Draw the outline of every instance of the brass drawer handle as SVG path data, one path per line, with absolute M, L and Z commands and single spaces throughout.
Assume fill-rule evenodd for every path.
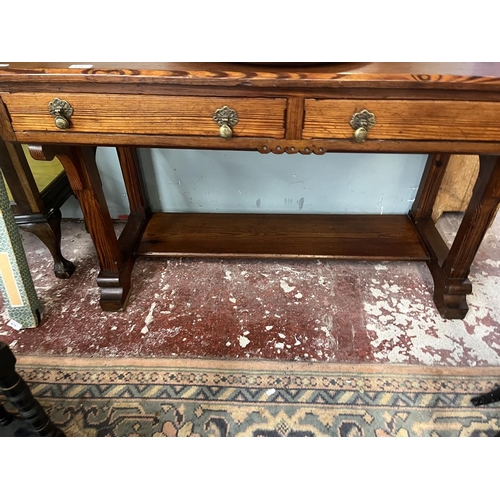
M 354 113 L 350 121 L 351 127 L 355 130 L 353 135 L 355 140 L 360 143 L 364 142 L 367 138 L 368 134 L 368 130 L 373 127 L 376 123 L 375 115 L 367 110 L 365 109 L 357 113 Z
M 216 110 L 213 117 L 214 121 L 219 125 L 219 133 L 220 137 L 227 139 L 231 138 L 233 133 L 232 129 L 238 122 L 238 116 L 236 111 L 226 106 Z
M 49 103 L 49 112 L 54 116 L 55 120 L 55 124 L 57 128 L 62 129 L 67 129 L 70 127 L 70 123 L 69 119 L 73 113 L 73 108 L 67 101 L 56 98 Z

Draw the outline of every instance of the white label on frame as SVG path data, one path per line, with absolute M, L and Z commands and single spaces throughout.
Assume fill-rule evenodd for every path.
M 89 69 L 93 67 L 93 65 L 91 64 L 74 64 L 69 66 L 69 69 Z

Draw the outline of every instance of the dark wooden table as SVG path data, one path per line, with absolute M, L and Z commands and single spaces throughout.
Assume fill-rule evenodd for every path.
M 131 289 L 131 273 L 136 255 L 370 259 L 427 261 L 435 283 L 434 300 L 443 318 L 463 318 L 468 310 L 466 297 L 472 290 L 468 271 L 500 200 L 500 65 L 495 63 L 349 63 L 296 67 L 219 63 L 95 64 L 90 67 L 71 67 L 71 63 L 43 64 L 14 63 L 0 69 L 0 136 L 8 143 L 28 143 L 35 159 L 59 158 L 82 208 L 100 263 L 101 307 L 109 312 L 124 309 Z M 136 150 L 137 146 L 231 150 L 256 150 L 262 153 L 323 154 L 330 152 L 381 153 L 427 153 L 429 157 L 413 208 L 405 215 L 262 215 L 240 214 L 151 214 L 144 190 Z M 451 154 L 480 154 L 480 172 L 471 201 L 451 248 L 447 247 L 432 221 L 432 208 Z M 121 237 L 116 238 L 95 161 L 95 147 L 116 146 L 132 211 Z

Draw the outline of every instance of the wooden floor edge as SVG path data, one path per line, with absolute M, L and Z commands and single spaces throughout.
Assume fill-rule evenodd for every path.
M 261 371 L 301 373 L 312 375 L 330 374 L 335 373 L 339 374 L 396 375 L 463 376 L 469 377 L 489 375 L 500 378 L 500 366 L 476 366 L 472 367 L 456 366 L 427 366 L 421 365 L 369 363 L 356 364 L 344 363 L 295 361 L 232 359 L 231 360 L 211 358 L 196 359 L 190 358 L 112 358 L 51 356 L 32 356 L 16 355 L 17 361 L 16 367 L 21 369 L 52 368 L 72 368 L 77 369 L 90 368 L 95 369 L 100 367 L 105 370 L 114 369 L 144 369 L 148 370 L 175 369 L 179 370 L 200 369 L 211 371 L 223 370 L 234 371 Z

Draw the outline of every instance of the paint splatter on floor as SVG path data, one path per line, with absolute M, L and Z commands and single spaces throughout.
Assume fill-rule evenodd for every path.
M 33 235 L 22 233 L 34 281 L 43 309 L 43 321 L 38 328 L 18 332 L 7 326 L 8 316 L 1 303 L 0 341 L 13 345 L 15 352 L 25 354 L 116 356 L 164 356 L 271 359 L 346 362 L 406 363 L 430 365 L 500 365 L 500 256 L 497 250 L 500 233 L 500 219 L 488 233 L 471 270 L 473 293 L 468 300 L 470 309 L 465 321 L 443 320 L 436 311 L 432 298 L 433 281 L 424 263 L 384 262 L 308 261 L 138 258 L 133 273 L 133 289 L 127 310 L 121 313 L 103 313 L 99 306 L 99 291 L 96 285 L 98 267 L 91 241 L 81 222 L 63 222 L 63 254 L 78 266 L 71 280 L 59 280 L 53 276 L 51 259 L 47 251 Z M 440 227 L 446 238 L 452 238 L 459 221 L 458 216 L 450 215 L 440 220 Z

